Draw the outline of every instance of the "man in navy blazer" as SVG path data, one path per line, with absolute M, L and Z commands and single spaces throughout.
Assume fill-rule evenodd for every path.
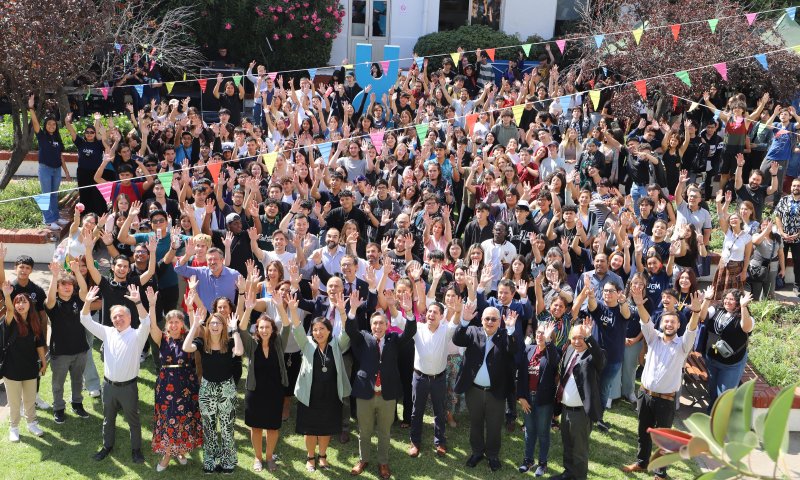
M 315 265 L 314 272 L 319 278 L 321 282 L 327 285 L 330 279 L 335 277 L 340 279 L 342 283 L 342 290 L 346 298 L 349 298 L 353 290 L 358 290 L 360 299 L 365 300 L 365 304 L 356 310 L 356 318 L 359 329 L 370 332 L 369 312 L 374 312 L 377 304 L 377 292 L 375 289 L 377 285 L 374 276 L 367 276 L 367 281 L 357 278 L 356 273 L 358 266 L 358 259 L 354 256 L 350 254 L 345 254 L 340 261 L 341 273 L 337 273 L 333 276 L 326 270 L 323 263 Z
M 388 464 L 390 444 L 390 431 L 394 420 L 397 399 L 403 395 L 398 366 L 398 356 L 401 349 L 412 342 L 417 330 L 417 325 L 411 312 L 403 319 L 392 305 L 389 310 L 394 314 L 394 324 L 404 329 L 402 334 L 386 331 L 388 326 L 387 316 L 380 312 L 371 313 L 370 320 L 371 333 L 359 330 L 355 321 L 349 318 L 346 322 L 345 329 L 351 341 L 351 349 L 358 365 L 358 369 L 352 379 L 352 394 L 356 399 L 359 430 L 359 444 L 360 460 L 351 470 L 351 475 L 360 475 L 368 466 L 371 454 L 371 439 L 375 430 L 378 438 L 378 472 L 381 478 L 388 479 L 391 475 Z M 350 304 L 354 305 L 360 302 L 357 291 L 350 296 Z
M 505 409 L 505 400 L 513 386 L 513 375 L 515 364 L 516 343 L 514 333 L 518 315 L 513 310 L 504 318 L 505 329 L 500 328 L 501 318 L 500 311 L 493 306 L 482 311 L 481 320 L 482 326 L 469 325 L 476 316 L 477 305 L 469 301 L 462 309 L 461 327 L 455 332 L 452 340 L 454 345 L 466 348 L 455 386 L 455 393 L 464 393 L 470 416 L 470 437 L 471 455 L 465 464 L 472 469 L 486 456 L 491 470 L 496 471 L 502 466 L 498 457 L 501 445 L 501 432 Z

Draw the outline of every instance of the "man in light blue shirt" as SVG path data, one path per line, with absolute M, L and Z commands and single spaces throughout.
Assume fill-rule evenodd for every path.
M 237 298 L 236 293 L 236 286 L 240 273 L 233 269 L 224 266 L 224 254 L 219 248 L 210 248 L 207 253 L 207 260 L 208 266 L 200 267 L 190 267 L 185 264 L 194 254 L 194 242 L 187 242 L 186 254 L 177 261 L 174 271 L 179 275 L 188 278 L 195 276 L 198 282 L 197 293 L 205 308 L 210 311 L 214 300 L 218 297 L 225 297 L 235 303 Z

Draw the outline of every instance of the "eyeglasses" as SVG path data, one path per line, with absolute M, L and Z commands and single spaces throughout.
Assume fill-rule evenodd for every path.
M 486 316 L 488 317 L 484 317 L 483 320 L 490 323 L 499 322 L 499 317 L 491 316 Z
M 152 224 L 156 224 L 156 225 L 165 223 L 166 221 L 167 220 L 162 218 L 152 219 L 151 222 Z
M 83 133 L 86 135 L 93 135 L 97 132 L 94 131 L 88 130 Z

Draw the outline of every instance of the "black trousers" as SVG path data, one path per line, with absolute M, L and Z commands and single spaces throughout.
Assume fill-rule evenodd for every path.
M 639 414 L 638 419 L 638 445 L 637 462 L 642 468 L 647 468 L 651 454 L 653 442 L 647 428 L 670 428 L 673 423 L 675 412 L 675 401 L 652 397 L 640 389 L 637 398 L 638 398 L 637 405 Z M 655 470 L 656 475 L 662 478 L 666 478 L 666 468 Z
M 784 255 L 787 259 L 790 252 L 794 262 L 793 268 L 794 276 L 794 280 L 795 286 L 800 285 L 800 243 L 788 243 L 784 242 Z
M 498 459 L 501 446 L 501 431 L 504 419 L 505 403 L 505 398 L 499 398 L 490 392 L 477 387 L 473 386 L 466 391 L 465 398 L 470 418 L 470 445 L 473 455 L 485 455 L 491 459 Z
M 563 406 L 561 433 L 563 448 L 564 477 L 576 480 L 586 480 L 588 475 L 589 447 L 589 439 L 592 428 L 592 422 L 582 406 L 575 408 Z
M 85 207 L 84 213 L 93 212 L 99 216 L 107 212 L 107 205 L 105 200 L 97 188 L 92 186 L 97 183 L 93 179 L 95 171 L 90 169 L 77 168 L 77 182 L 79 187 L 88 187 L 79 189 L 79 200 Z
M 414 358 L 415 352 L 413 343 L 401 349 L 398 356 L 398 368 L 400 376 L 400 380 L 403 392 L 403 398 L 402 402 L 403 408 L 403 413 L 401 422 L 410 425 L 411 421 L 414 402 L 413 401 L 413 390 L 412 385 Z

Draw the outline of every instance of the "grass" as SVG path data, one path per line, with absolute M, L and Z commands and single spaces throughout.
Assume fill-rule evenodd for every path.
M 27 479 L 110 479 L 149 478 L 180 479 L 202 475 L 201 451 L 192 452 L 188 466 L 182 467 L 174 461 L 164 473 L 155 473 L 155 465 L 159 459 L 151 451 L 154 380 L 152 361 L 148 358 L 141 373 L 139 385 L 140 407 L 146 465 L 134 465 L 130 459 L 129 432 L 121 414 L 117 421 L 117 442 L 111 456 L 102 462 L 94 462 L 91 457 L 101 444 L 102 405 L 99 399 L 84 399 L 84 405 L 92 417 L 84 420 L 76 417 L 67 409 L 67 423 L 57 426 L 52 419 L 52 411 L 38 411 L 40 425 L 46 433 L 42 438 L 33 437 L 21 425 L 21 442 L 13 445 L 7 442 L 8 424 L 5 420 L 0 427 L 0 439 L 4 460 L 0 478 Z M 390 465 L 395 479 L 479 479 L 491 477 L 495 479 L 520 479 L 517 467 L 522 458 L 524 443 L 520 425 L 513 434 L 503 433 L 501 460 L 504 467 L 493 475 L 484 461 L 475 469 L 469 469 L 464 464 L 469 453 L 467 415 L 462 413 L 456 417 L 460 426 L 447 431 L 450 452 L 443 460 L 432 453 L 432 418 L 427 417 L 423 432 L 424 447 L 420 458 L 410 459 L 405 452 L 408 446 L 408 431 L 393 426 Z M 284 425 L 277 450 L 280 469 L 273 477 L 268 473 L 257 474 L 251 471 L 253 456 L 247 429 L 243 422 L 243 395 L 240 387 L 235 435 L 239 464 L 232 478 L 240 479 L 271 478 L 350 478 L 349 471 L 358 459 L 358 446 L 355 434 L 348 444 L 342 445 L 334 438 L 328 453 L 332 469 L 328 472 L 308 473 L 305 469 L 305 449 L 302 436 L 294 434 L 294 424 L 292 418 Z M 651 479 L 653 474 L 624 475 L 619 467 L 636 460 L 636 414 L 628 403 L 618 402 L 605 418 L 614 426 L 609 434 L 592 432 L 590 447 L 590 479 Z M 559 432 L 552 432 L 548 476 L 561 472 L 561 441 Z M 695 478 L 700 470 L 693 465 L 680 465 L 669 470 L 673 479 Z M 48 401 L 52 400 L 50 371 L 41 381 L 41 396 Z M 377 479 L 377 465 L 371 465 L 361 478 Z M 100 367 L 98 352 L 94 351 L 96 364 Z M 69 383 L 64 396 L 69 402 Z
M 12 150 L 13 146 L 13 126 L 10 115 L 0 116 L 0 150 Z M 120 129 L 123 135 L 127 134 L 133 127 L 127 115 L 113 115 L 116 127 Z M 77 150 L 68 131 L 65 127 L 61 126 L 59 130 L 65 148 L 65 152 L 76 152 Z M 73 124 L 78 134 L 82 134 L 84 130 L 89 124 L 93 124 L 94 120 L 90 117 L 83 117 L 74 120 Z M 33 136 L 31 151 L 38 151 L 38 144 L 37 139 Z M 108 124 L 104 118 L 103 125 Z
M 800 332 L 800 310 L 796 304 L 784 304 L 773 301 L 766 301 L 752 304 L 751 312 L 755 320 L 755 328 L 750 338 L 748 353 L 750 363 L 769 385 L 783 387 L 793 384 L 800 376 L 800 358 L 797 354 L 800 349 L 800 340 L 798 336 Z
M 0 219 L 2 219 L 2 227 L 7 229 L 24 228 L 33 228 L 43 226 L 43 219 L 42 214 L 33 198 L 27 198 L 22 200 L 0 203 Z M 24 197 L 41 193 L 41 188 L 37 179 L 13 179 L 5 189 L 0 191 L 0 201 L 13 198 Z M 64 190 L 77 187 L 76 182 L 70 182 L 62 181 L 60 189 Z M 63 193 L 59 195 L 59 198 L 66 194 Z

